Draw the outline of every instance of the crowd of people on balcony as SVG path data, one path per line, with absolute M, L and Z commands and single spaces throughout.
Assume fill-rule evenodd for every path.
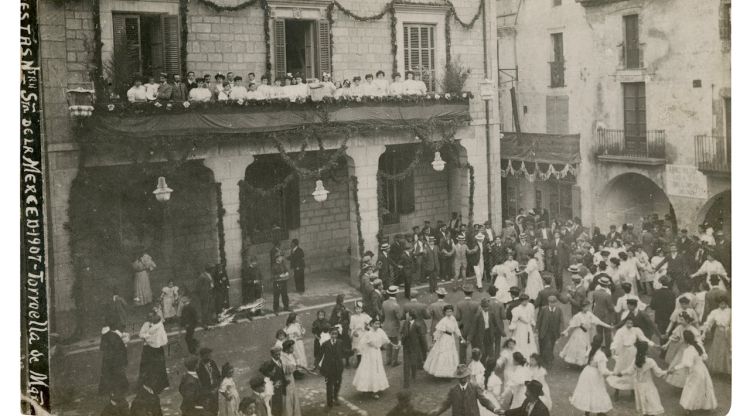
M 329 73 L 322 73 L 322 79 L 306 79 L 299 73 L 294 74 L 289 73 L 272 79 L 267 73 L 257 79 L 255 73 L 251 72 L 244 78 L 231 72 L 226 74 L 218 73 L 212 77 L 209 73 L 201 77 L 196 77 L 193 71 L 188 72 L 185 80 L 178 74 L 171 75 L 164 73 L 159 74 L 158 83 L 152 75 L 146 79 L 135 75 L 131 88 L 127 91 L 127 100 L 131 103 L 140 103 L 160 101 L 188 102 L 255 101 L 277 99 L 295 101 L 304 101 L 313 96 L 317 101 L 324 97 L 341 98 L 400 96 L 412 96 L 425 95 L 428 89 L 419 71 L 405 71 L 405 80 L 399 72 L 393 73 L 389 81 L 384 71 L 378 70 L 375 75 L 368 73 L 364 77 L 358 76 L 348 79 L 334 81 Z

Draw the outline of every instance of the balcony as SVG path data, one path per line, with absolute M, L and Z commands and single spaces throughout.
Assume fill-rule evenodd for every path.
M 695 138 L 695 156 L 697 168 L 705 173 L 720 174 L 724 175 L 730 173 L 731 169 L 731 150 L 730 145 L 724 136 L 697 135 Z
M 600 129 L 596 132 L 598 137 L 597 158 L 603 162 L 633 164 L 653 166 L 666 165 L 665 150 L 665 134 L 664 130 L 654 130 L 646 131 L 645 134 L 634 135 L 626 134 L 625 130 L 605 129 Z
M 644 55 L 645 43 L 639 43 L 633 44 L 625 42 L 618 45 L 620 49 L 619 68 L 621 70 L 638 70 L 644 68 Z
M 560 88 L 565 87 L 564 69 L 565 71 L 564 61 L 549 61 L 550 69 L 550 88 Z

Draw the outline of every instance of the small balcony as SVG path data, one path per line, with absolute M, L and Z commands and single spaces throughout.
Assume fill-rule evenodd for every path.
M 600 129 L 596 132 L 598 137 L 597 158 L 603 162 L 633 164 L 653 166 L 666 165 L 665 148 L 666 136 L 664 130 L 650 130 L 645 132 L 645 134 L 638 134 L 634 135 L 624 130 L 608 129 Z
M 706 173 L 727 175 L 731 170 L 731 151 L 730 146 L 727 140 L 724 136 L 698 135 L 695 138 L 695 158 L 698 169 Z
M 619 70 L 638 70 L 644 68 L 644 51 L 646 44 L 644 43 L 630 43 L 624 42 L 619 45 L 620 51 Z
M 550 88 L 560 88 L 565 87 L 565 81 L 564 72 L 565 70 L 564 61 L 549 61 L 550 69 Z

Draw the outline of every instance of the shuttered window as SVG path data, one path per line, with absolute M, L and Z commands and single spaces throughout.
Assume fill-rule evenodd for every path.
M 129 77 L 136 73 L 144 75 L 155 75 L 162 71 L 171 74 L 181 74 L 180 41 L 179 19 L 177 15 L 139 14 L 133 14 L 113 13 L 113 25 L 114 53 L 111 64 L 115 73 Z
M 624 111 L 624 123 L 625 145 L 629 151 L 638 152 L 645 152 L 647 139 L 646 134 L 647 129 L 646 118 L 646 106 L 645 83 L 623 83 Z
M 274 47 L 274 72 L 277 79 L 284 76 L 286 73 L 286 29 L 285 20 L 282 19 L 278 20 L 274 20 L 273 25 Z
M 321 78 L 323 73 L 331 73 L 332 71 L 330 39 L 331 36 L 330 31 L 330 26 L 329 22 L 325 20 L 317 21 L 317 38 L 318 54 L 317 52 L 318 60 L 318 77 Z
M 552 50 L 552 60 L 550 63 L 550 86 L 553 88 L 565 87 L 564 70 L 564 60 L 563 37 L 563 33 L 555 33 L 551 34 Z
M 624 32 L 624 46 L 623 48 L 625 68 L 630 69 L 635 69 L 643 67 L 639 34 L 639 15 L 629 15 L 623 17 Z
M 569 114 L 568 109 L 569 100 L 567 96 L 546 96 L 546 125 L 548 134 L 568 134 L 569 126 L 568 127 Z
M 422 73 L 422 81 L 426 84 L 428 91 L 434 91 L 436 87 L 435 70 L 435 25 L 413 24 L 404 24 L 404 66 L 406 70 Z

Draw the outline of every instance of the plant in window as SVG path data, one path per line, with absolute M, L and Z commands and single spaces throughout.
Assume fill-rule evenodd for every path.
M 454 61 L 446 63 L 444 77 L 442 81 L 442 88 L 443 92 L 457 95 L 461 93 L 470 74 L 470 70 L 465 68 L 458 61 Z

